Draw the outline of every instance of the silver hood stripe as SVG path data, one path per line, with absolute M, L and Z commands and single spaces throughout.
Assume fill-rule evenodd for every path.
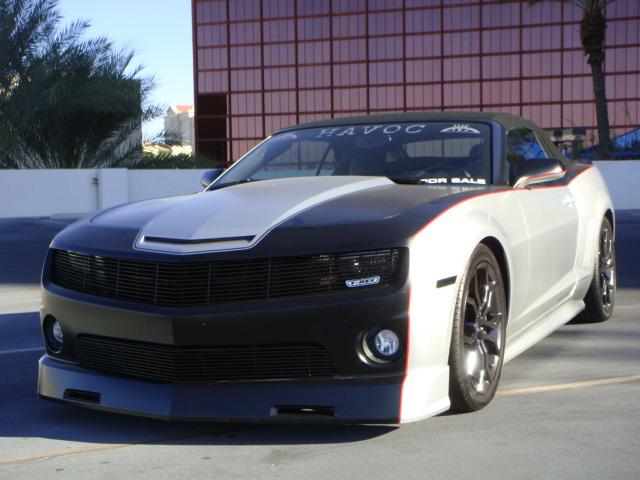
M 187 254 L 252 248 L 271 230 L 288 219 L 308 209 L 330 200 L 364 190 L 394 184 L 386 177 L 336 176 L 332 177 L 305 177 L 265 180 L 227 187 L 182 198 L 166 210 L 158 214 L 141 229 L 135 243 L 136 249 L 177 254 Z

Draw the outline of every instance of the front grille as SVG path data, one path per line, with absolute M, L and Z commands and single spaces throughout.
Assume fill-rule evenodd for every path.
M 129 376 L 162 383 L 204 383 L 226 381 L 270 380 L 283 379 L 327 378 L 336 376 L 335 367 L 325 348 L 318 345 L 304 345 L 245 347 L 180 347 L 129 341 L 86 335 L 79 335 L 76 340 L 76 353 L 79 364 L 85 367 L 113 374 Z
M 396 281 L 400 271 L 402 249 L 387 249 L 364 252 L 236 261 L 222 261 L 207 263 L 178 263 L 141 261 L 75 253 L 70 251 L 53 250 L 51 280 L 56 284 L 69 289 L 98 296 L 143 303 L 174 307 L 198 306 L 332 293 L 342 291 L 385 287 Z M 367 283 L 360 288 L 348 288 L 347 280 L 369 279 L 379 277 L 379 281 Z

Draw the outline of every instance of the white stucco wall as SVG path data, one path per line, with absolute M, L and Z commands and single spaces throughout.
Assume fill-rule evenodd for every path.
M 200 181 L 202 174 L 205 170 L 130 170 L 128 173 L 128 197 L 129 201 L 134 201 L 167 196 L 190 194 L 200 190 Z
M 58 215 L 80 216 L 126 202 L 176 195 L 190 194 L 200 190 L 200 179 L 204 170 L 138 170 L 116 169 L 79 169 L 77 170 L 0 170 L 0 218 L 13 217 L 29 217 Z M 604 161 L 596 162 L 608 185 L 616 209 L 640 209 L 640 159 L 630 161 Z
M 640 209 L 640 160 L 617 160 L 613 161 L 598 161 L 594 163 L 601 172 L 608 186 L 615 209 Z
M 116 205 L 132 201 L 191 193 L 200 190 L 200 179 L 204 170 L 138 170 L 116 169 L 66 169 L 64 170 L 0 170 L 0 218 L 14 217 L 61 216 L 81 216 Z
M 95 211 L 99 209 L 97 170 L 68 170 L 0 170 L 0 217 L 48 216 L 59 213 L 81 214 Z

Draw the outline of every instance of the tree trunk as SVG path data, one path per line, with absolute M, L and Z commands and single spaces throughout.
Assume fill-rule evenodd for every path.
M 592 6 L 585 8 L 580 27 L 580 34 L 582 46 L 592 72 L 592 79 L 597 119 L 599 153 L 605 156 L 610 146 L 610 129 L 603 66 L 605 57 L 604 52 L 604 43 L 607 24 L 603 13 L 604 3 L 594 2 Z
M 590 62 L 592 74 L 593 88 L 595 102 L 600 153 L 606 155 L 609 149 L 610 137 L 610 128 L 607 102 L 605 86 L 605 77 L 601 62 Z

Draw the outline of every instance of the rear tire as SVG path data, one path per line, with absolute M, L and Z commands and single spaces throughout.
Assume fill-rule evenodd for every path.
M 575 323 L 599 323 L 608 320 L 612 315 L 615 301 L 616 285 L 616 265 L 615 246 L 613 230 L 611 223 L 605 216 L 601 226 L 593 279 L 588 291 L 584 299 L 585 304 L 585 308 L 574 320 Z
M 497 260 L 490 249 L 481 243 L 474 251 L 461 280 L 454 315 L 449 360 L 450 371 L 449 392 L 452 410 L 460 412 L 469 412 L 481 409 L 491 401 L 498 387 L 504 357 L 506 316 L 507 316 L 505 287 Z

